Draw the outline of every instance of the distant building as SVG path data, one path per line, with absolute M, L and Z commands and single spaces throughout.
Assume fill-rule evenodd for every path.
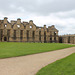
M 9 23 L 7 19 L 9 18 L 5 17 L 4 20 L 0 20 L 0 42 L 48 42 L 46 43 L 53 42 L 59 42 L 58 31 L 53 24 L 51 27 L 50 25 L 47 29 L 45 24 L 44 27 L 39 27 L 34 24 L 32 20 L 31 20 L 28 22 L 21 22 L 21 19 L 19 18 L 18 17 L 17 21 L 13 21 L 13 20 L 10 22 Z
M 62 43 L 68 43 L 75 44 L 75 34 L 69 34 L 65 35 L 59 36 L 59 42 Z

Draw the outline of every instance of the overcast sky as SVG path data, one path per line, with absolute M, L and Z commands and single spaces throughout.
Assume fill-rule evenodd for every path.
M 41 26 L 46 25 L 47 27 L 52 25 L 56 25 L 55 26 L 59 31 L 59 35 L 66 34 L 74 34 L 75 32 L 74 33 L 75 29 L 75 0 L 0 0 L 0 19 L 3 19 L 4 17 L 8 17 L 9 22 L 11 20 L 17 20 L 15 19 L 20 18 L 23 20 L 21 21 L 26 21 L 33 20 L 34 22 L 37 26 Z

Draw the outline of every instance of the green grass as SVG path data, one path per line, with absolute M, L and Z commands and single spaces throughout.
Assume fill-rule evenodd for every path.
M 73 54 L 67 57 L 60 60 L 57 60 L 57 61 L 53 63 L 48 65 L 40 70 L 36 75 L 75 75 L 75 53 L 73 53 Z
M 58 43 L 28 43 L 14 42 L 0 42 L 0 58 L 5 58 L 9 57 L 22 56 L 32 54 L 44 52 L 52 51 L 65 48 L 71 47 L 75 46 L 75 45 L 62 44 Z

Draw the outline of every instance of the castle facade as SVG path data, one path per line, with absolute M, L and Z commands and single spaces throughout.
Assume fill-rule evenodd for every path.
M 69 34 L 65 35 L 59 36 L 59 43 L 68 43 L 75 44 L 75 34 Z
M 18 17 L 17 21 L 10 20 L 12 21 L 10 22 L 9 22 L 7 17 L 6 17 L 2 20 L 0 20 L 0 42 L 48 42 L 46 43 L 53 42 L 59 42 L 58 31 L 53 24 L 51 27 L 50 25 L 47 29 L 45 24 L 43 27 L 39 27 L 34 24 L 32 20 L 31 20 L 28 22 L 21 22 L 21 19 L 19 18 Z

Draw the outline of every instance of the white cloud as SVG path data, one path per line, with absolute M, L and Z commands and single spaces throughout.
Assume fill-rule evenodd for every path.
M 75 0 L 15 0 L 17 1 L 13 0 L 12 1 L 10 0 L 5 0 L 7 1 L 3 0 L 0 0 L 0 19 L 3 19 L 3 17 L 8 17 L 9 19 L 8 18 L 9 22 L 11 20 L 17 20 L 15 19 L 20 18 L 23 20 L 21 21 L 26 21 L 33 20 L 36 25 L 39 26 L 43 26 L 45 23 L 47 26 L 47 27 L 51 25 L 55 25 L 55 27 L 59 30 L 59 34 L 69 34 L 74 33 L 75 29 L 74 30 L 75 24 Z

